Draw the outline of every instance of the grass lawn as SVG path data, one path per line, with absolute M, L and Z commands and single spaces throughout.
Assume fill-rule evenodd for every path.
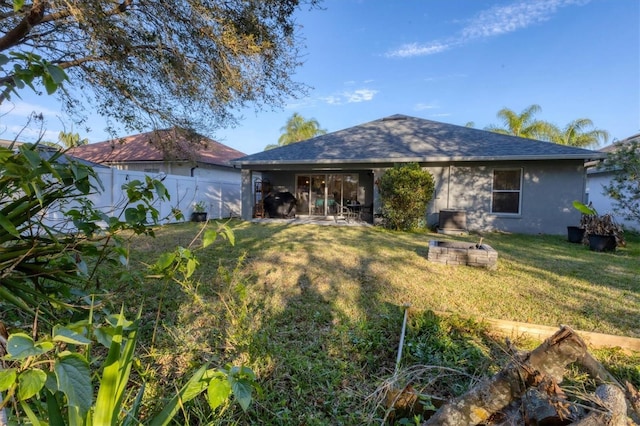
M 496 271 L 436 264 L 426 261 L 429 239 L 478 241 L 479 236 L 454 237 L 425 233 L 391 232 L 380 228 L 266 224 L 232 221 L 236 243 L 234 247 L 223 241 L 196 251 L 200 264 L 192 280 L 181 285 L 145 279 L 145 264 L 153 263 L 161 253 L 174 250 L 177 244 L 187 247 L 198 230 L 197 224 L 172 225 L 157 230 L 155 239 L 134 239 L 133 274 L 117 294 L 133 312 L 144 302 L 146 335 L 155 339 L 140 349 L 154 367 L 145 373 L 150 384 L 147 400 L 161 398 L 169 385 L 201 362 L 246 364 L 255 370 L 263 389 L 246 415 L 233 405 L 216 417 L 206 411 L 204 402 L 191 408 L 199 419 L 221 424 L 364 424 L 379 421 L 383 414 L 372 395 L 393 374 L 405 303 L 411 304 L 403 368 L 416 364 L 439 365 L 458 369 L 468 382 L 443 378 L 438 386 L 444 397 L 461 393 L 469 384 L 469 377 L 479 377 L 496 371 L 504 360 L 504 352 L 480 323 L 484 317 L 555 326 L 566 324 L 578 329 L 640 338 L 640 237 L 628 236 L 628 246 L 613 253 L 595 253 L 580 245 L 567 243 L 565 236 L 486 234 L 483 241 L 500 252 Z M 640 386 L 640 357 L 609 351 L 600 353 L 600 359 L 622 376 Z M 453 319 L 440 319 L 429 311 L 454 313 Z

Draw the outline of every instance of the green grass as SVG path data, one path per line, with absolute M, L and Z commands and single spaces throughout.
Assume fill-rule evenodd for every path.
M 479 236 L 452 237 L 426 233 L 391 232 L 378 228 L 272 224 L 257 224 L 233 221 L 237 245 L 220 242 L 197 252 L 200 264 L 192 280 L 179 286 L 141 278 L 111 285 L 120 288 L 116 301 L 125 301 L 132 311 L 144 302 L 144 333 L 151 342 L 157 311 L 161 312 L 154 345 L 143 346 L 143 354 L 154 367 L 145 373 L 151 385 L 146 399 L 152 401 L 171 394 L 172 383 L 202 362 L 246 364 L 255 370 L 264 391 L 245 415 L 232 405 L 219 417 L 197 405 L 199 422 L 254 424 L 367 424 L 383 417 L 383 404 L 371 397 L 393 374 L 405 302 L 411 305 L 403 368 L 413 364 L 439 365 L 459 369 L 467 379 L 442 378 L 433 389 L 446 397 L 462 392 L 479 376 L 498 370 L 507 355 L 479 322 L 485 317 L 554 326 L 565 324 L 585 330 L 640 338 L 640 237 L 628 234 L 628 246 L 613 253 L 593 253 L 583 246 L 568 243 L 563 236 L 486 234 L 483 241 L 500 252 L 496 271 L 431 263 L 426 260 L 429 239 L 479 240 Z M 141 277 L 145 273 L 144 264 L 153 263 L 161 253 L 172 250 L 178 245 L 187 246 L 199 229 L 194 223 L 159 228 L 156 239 L 135 239 L 131 269 Z M 614 373 L 640 385 L 638 359 L 610 351 L 601 356 Z M 453 313 L 455 319 L 433 318 L 429 311 Z

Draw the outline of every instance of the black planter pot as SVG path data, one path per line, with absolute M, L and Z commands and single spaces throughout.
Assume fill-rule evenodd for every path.
M 581 243 L 583 239 L 585 230 L 582 228 L 575 226 L 569 226 L 567 227 L 568 237 L 568 241 L 572 243 Z
M 191 217 L 191 221 L 194 222 L 205 222 L 207 219 L 207 212 L 192 212 Z
M 603 235 L 591 234 L 588 236 L 589 242 L 589 246 L 590 250 L 598 252 L 615 251 L 616 245 L 616 241 L 615 236 L 611 235 Z

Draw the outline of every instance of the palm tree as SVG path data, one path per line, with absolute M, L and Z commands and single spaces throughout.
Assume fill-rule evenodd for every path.
M 307 120 L 297 113 L 294 113 L 288 120 L 285 126 L 284 126 L 279 130 L 284 133 L 278 138 L 278 144 L 271 144 L 266 146 L 264 150 L 267 150 L 287 145 L 309 139 L 319 135 L 322 135 L 327 133 L 326 129 L 321 129 L 318 121 L 312 118 L 312 119 Z
M 551 139 L 551 135 L 554 134 L 552 125 L 542 120 L 534 119 L 535 114 L 539 113 L 541 109 L 540 105 L 533 104 L 526 108 L 519 114 L 508 108 L 504 108 L 497 112 L 497 117 L 503 121 L 504 127 L 493 126 L 489 126 L 484 129 L 494 132 L 525 138 L 547 140 Z
M 81 145 L 85 145 L 89 143 L 87 138 L 81 138 L 79 134 L 77 133 L 62 131 L 60 131 L 58 138 L 59 142 L 66 148 L 73 148 Z
M 592 120 L 585 118 L 580 118 L 570 122 L 563 130 L 556 129 L 551 139 L 552 142 L 559 144 L 585 148 L 598 146 L 602 140 L 606 145 L 609 139 L 609 134 L 607 131 L 595 128 Z M 590 128 L 594 128 L 591 130 L 587 130 Z

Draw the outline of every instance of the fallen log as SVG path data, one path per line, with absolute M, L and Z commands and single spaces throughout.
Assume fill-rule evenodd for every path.
M 463 395 L 444 405 L 422 425 L 460 426 L 465 425 L 475 425 L 486 421 L 494 414 L 502 410 L 514 400 L 522 397 L 528 388 L 542 385 L 547 389 L 556 389 L 561 393 L 557 384 L 561 382 L 567 365 L 577 361 L 584 364 L 590 375 L 600 383 L 614 381 L 616 387 L 620 387 L 609 373 L 588 353 L 586 343 L 570 327 L 564 326 L 531 352 L 515 356 L 510 363 L 490 379 L 482 382 Z M 561 404 L 562 398 L 558 398 Z

